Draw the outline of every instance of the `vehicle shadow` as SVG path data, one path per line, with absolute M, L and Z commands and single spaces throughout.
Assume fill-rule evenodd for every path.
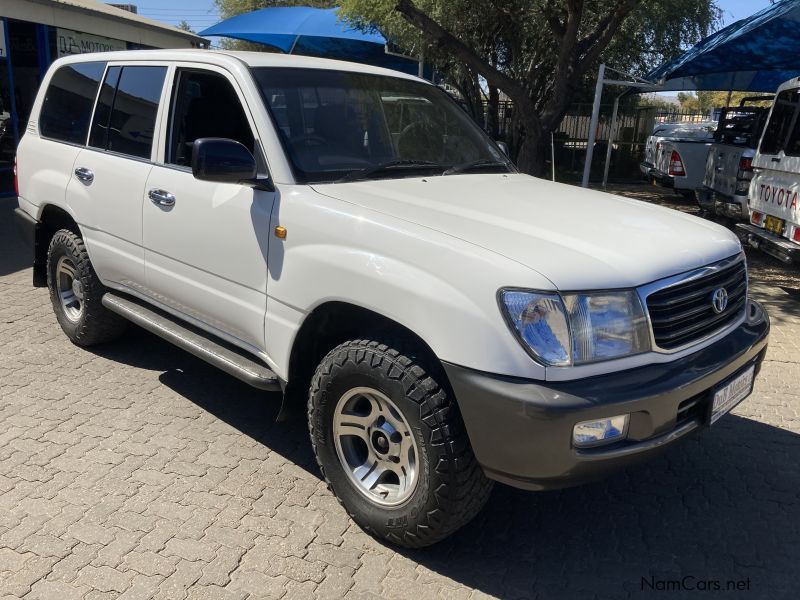
M 33 259 L 32 250 L 26 247 L 16 230 L 13 211 L 17 206 L 17 200 L 14 196 L 10 198 L 0 198 L 0 277 L 22 270 L 31 266 Z
M 488 594 L 506 598 L 619 598 L 668 593 L 669 598 L 698 597 L 698 582 L 719 581 L 724 595 L 729 580 L 749 588 L 748 597 L 794 598 L 795 568 L 800 550 L 800 434 L 730 414 L 714 427 L 678 445 L 647 464 L 627 469 L 602 482 L 559 491 L 532 493 L 497 485 L 486 507 L 475 520 L 444 542 L 424 550 L 393 549 L 419 564 L 424 575 L 425 569 Z M 161 372 L 160 381 L 188 400 L 319 478 L 303 419 L 275 424 L 281 398 L 255 390 L 134 326 L 124 343 L 99 346 L 95 351 L 109 359 Z M 695 589 L 675 587 L 680 582 Z

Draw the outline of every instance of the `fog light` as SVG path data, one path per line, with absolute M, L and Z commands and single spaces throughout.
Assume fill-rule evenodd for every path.
M 625 438 L 627 434 L 629 415 L 625 414 L 608 418 L 581 422 L 575 425 L 573 432 L 573 444 L 577 447 L 588 447 L 608 444 Z

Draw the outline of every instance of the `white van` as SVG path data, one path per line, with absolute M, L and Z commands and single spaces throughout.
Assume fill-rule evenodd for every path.
M 800 188 L 800 78 L 793 78 L 780 86 L 757 152 L 753 160 L 754 175 L 749 187 L 748 204 L 750 223 L 737 226 L 750 244 L 788 264 L 797 262 L 800 257 L 800 203 L 797 196 Z
M 257 388 L 283 393 L 284 413 L 296 409 L 307 416 L 312 444 L 325 480 L 358 524 L 379 537 L 411 547 L 435 543 L 470 521 L 487 499 L 494 480 L 534 491 L 576 485 L 648 457 L 720 418 L 750 393 L 766 351 L 770 320 L 748 296 L 746 266 L 739 239 L 724 228 L 679 212 L 519 174 L 499 149 L 442 90 L 414 77 L 364 65 L 274 54 L 197 51 L 139 51 L 70 57 L 54 63 L 44 81 L 18 152 L 19 225 L 33 245 L 34 285 L 48 286 L 55 314 L 65 334 L 80 347 L 112 341 L 131 321 Z

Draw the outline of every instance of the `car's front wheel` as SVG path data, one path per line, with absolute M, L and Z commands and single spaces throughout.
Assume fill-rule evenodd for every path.
M 367 340 L 353 340 L 338 346 L 324 358 L 313 377 L 309 399 L 309 429 L 314 450 L 327 483 L 353 519 L 365 530 L 377 536 L 407 547 L 427 546 L 443 539 L 472 519 L 486 502 L 492 487 L 475 460 L 457 405 L 442 383 L 439 370 L 399 344 Z

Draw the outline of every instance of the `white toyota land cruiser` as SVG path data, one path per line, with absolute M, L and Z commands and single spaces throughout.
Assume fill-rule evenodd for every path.
M 716 420 L 749 394 L 766 350 L 769 322 L 763 310 L 748 298 L 746 267 L 739 240 L 724 228 L 676 211 L 519 175 L 500 150 L 440 89 L 416 78 L 363 65 L 280 55 L 195 51 L 148 51 L 87 55 L 58 60 L 46 76 L 18 152 L 19 226 L 34 246 L 34 286 L 48 286 L 58 321 L 71 341 L 84 347 L 116 338 L 130 320 L 258 388 L 283 391 L 284 409 L 306 405 L 311 439 L 325 480 L 357 523 L 375 535 L 406 546 L 423 546 L 441 539 L 471 519 L 486 501 L 493 479 L 526 489 L 546 489 L 583 483 L 646 456 Z

